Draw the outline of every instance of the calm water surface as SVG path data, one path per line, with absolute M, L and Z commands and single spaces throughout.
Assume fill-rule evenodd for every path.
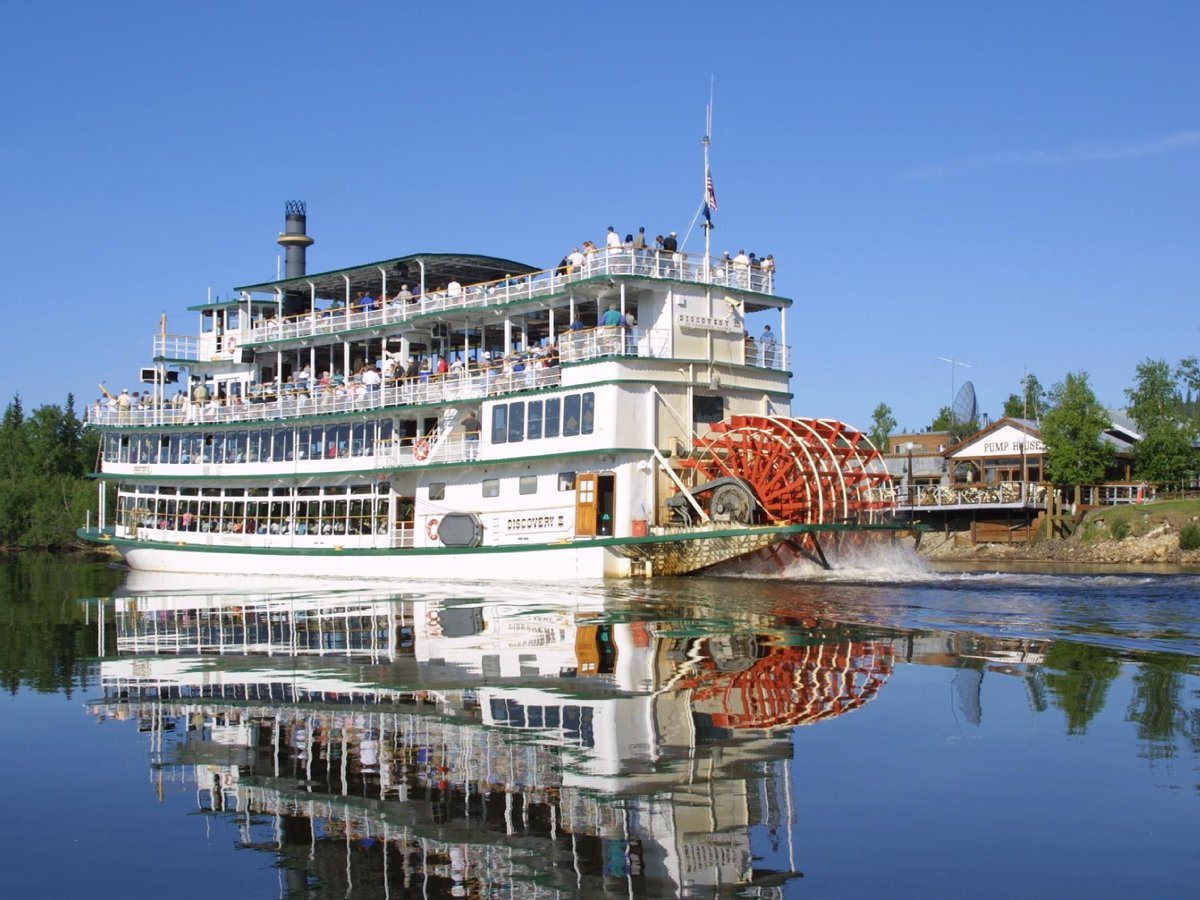
M 1189 893 L 1200 875 L 1200 576 L 1193 574 L 934 573 L 902 557 L 821 579 L 712 578 L 563 586 L 495 584 L 343 585 L 130 575 L 96 563 L 24 555 L 0 562 L 0 669 L 5 685 L 0 754 L 5 780 L 0 897 L 565 897 L 1160 896 Z

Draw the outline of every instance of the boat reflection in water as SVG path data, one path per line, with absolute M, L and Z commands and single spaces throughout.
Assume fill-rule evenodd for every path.
M 580 894 L 630 896 L 706 895 L 741 885 L 747 896 L 781 896 L 787 882 L 799 876 L 793 844 L 792 728 L 849 712 L 876 696 L 893 668 L 892 640 L 828 622 L 788 620 L 785 632 L 771 615 L 751 614 L 710 627 L 685 607 L 662 606 L 659 619 L 600 598 L 575 600 L 492 592 L 487 599 L 353 590 L 256 593 L 143 591 L 135 584 L 101 608 L 102 698 L 90 707 L 101 718 L 135 719 L 150 738 L 152 773 L 160 795 L 174 787 L 195 790 L 201 810 L 238 824 L 242 846 L 274 853 L 291 889 L 339 896 L 420 893 L 452 896 Z

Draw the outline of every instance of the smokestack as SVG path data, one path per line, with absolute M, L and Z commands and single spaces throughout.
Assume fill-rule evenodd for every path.
M 306 274 L 306 248 L 314 243 L 313 239 L 306 234 L 306 209 L 304 201 L 288 201 L 285 206 L 285 232 L 279 236 L 277 243 L 286 249 L 286 279 L 302 277 Z

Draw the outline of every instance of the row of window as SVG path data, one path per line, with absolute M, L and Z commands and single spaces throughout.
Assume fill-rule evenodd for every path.
M 293 495 L 289 488 L 225 488 L 223 497 L 219 488 L 184 488 L 140 486 L 132 493 L 118 495 L 117 522 L 125 527 L 169 531 L 242 534 L 349 535 L 387 534 L 392 517 L 399 523 L 411 522 L 414 506 L 411 498 L 395 497 L 394 514 L 389 485 L 353 485 L 349 493 L 346 486 L 298 488 Z
M 399 428 L 391 417 L 375 421 L 290 427 L 133 434 L 110 432 L 103 437 L 103 458 L 104 462 L 143 465 L 200 463 L 211 464 L 345 458 L 374 456 L 378 445 L 396 439 L 411 441 L 417 437 L 417 422 L 401 421 Z M 496 405 L 492 411 L 491 443 L 496 444 L 593 434 L 595 413 L 594 392 Z
M 117 510 L 118 522 L 129 528 L 245 534 L 350 535 L 387 533 L 390 518 L 401 524 L 412 523 L 414 504 L 411 497 L 396 496 L 394 516 L 390 514 L 391 490 L 387 483 L 354 485 L 257 488 L 229 487 L 188 487 L 137 485 L 132 492 L 119 493 Z M 532 495 L 538 493 L 538 475 L 524 475 L 517 478 L 519 495 Z M 481 482 L 482 498 L 500 497 L 500 478 L 488 478 Z M 557 473 L 557 490 L 564 492 L 575 490 L 576 472 Z M 436 502 L 445 500 L 446 482 L 433 482 L 428 485 L 429 500 Z
M 594 427 L 594 392 L 586 392 L 539 400 L 514 402 L 494 405 L 492 409 L 491 443 L 495 444 L 514 443 L 519 441 L 592 434 Z
M 133 435 L 109 432 L 104 435 L 103 456 L 105 462 L 140 464 L 232 463 L 374 456 L 378 442 L 390 441 L 397 433 L 394 420 L 388 418 L 375 421 L 308 426 L 196 432 L 154 433 Z M 410 422 L 406 431 L 403 437 L 415 438 L 416 422 Z

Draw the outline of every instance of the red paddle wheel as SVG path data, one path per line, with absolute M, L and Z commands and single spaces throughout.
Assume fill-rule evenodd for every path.
M 695 454 L 681 463 L 695 472 L 694 491 L 724 479 L 724 484 L 709 491 L 709 513 L 716 518 L 723 514 L 737 521 L 767 520 L 774 523 L 809 524 L 874 522 L 894 506 L 882 492 L 889 479 L 882 458 L 864 433 L 836 420 L 740 415 L 711 426 L 709 433 L 695 441 Z M 749 490 L 757 510 L 745 508 L 752 504 L 735 496 L 738 483 Z

